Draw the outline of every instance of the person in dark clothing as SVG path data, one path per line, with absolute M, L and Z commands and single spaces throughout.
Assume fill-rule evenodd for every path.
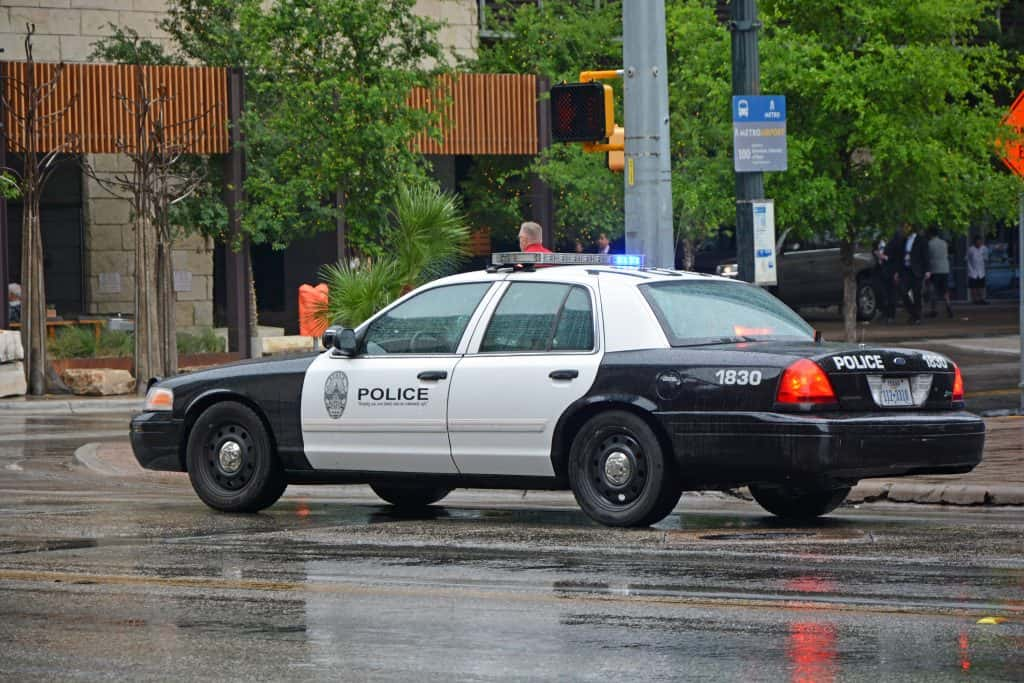
M 887 243 L 885 239 L 879 238 L 874 242 L 872 252 L 874 259 L 874 267 L 871 272 L 872 286 L 878 298 L 878 308 L 887 323 L 894 321 L 896 300 L 894 295 L 893 274 L 886 251 Z
M 904 305 L 910 316 L 910 324 L 917 324 L 921 323 L 922 301 L 922 290 L 925 277 L 928 272 L 928 250 L 926 238 L 915 231 L 908 223 L 904 228 L 904 236 L 899 253 L 898 269 L 899 287 Z
M 902 285 L 900 275 L 904 249 L 905 237 L 902 229 L 897 229 L 891 239 L 887 242 L 883 252 L 885 259 L 884 275 L 886 279 L 885 290 L 885 297 L 888 303 L 888 308 L 885 312 L 888 324 L 894 322 L 896 304 L 899 299 Z

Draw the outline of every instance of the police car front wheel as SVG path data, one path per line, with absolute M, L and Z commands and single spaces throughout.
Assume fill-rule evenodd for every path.
M 445 487 L 371 483 L 371 488 L 379 497 L 396 507 L 407 509 L 424 507 L 439 501 L 448 495 L 452 489 Z
M 270 506 L 278 500 L 287 486 L 285 475 L 275 454 L 267 431 L 258 415 L 249 407 L 233 402 L 220 402 L 206 409 L 196 421 L 188 437 L 186 459 L 187 469 L 193 488 L 202 501 L 214 509 L 229 512 L 255 512 Z
M 667 458 L 655 433 L 641 417 L 626 411 L 611 410 L 594 416 L 585 423 L 574 438 L 570 454 L 568 476 L 575 498 L 586 514 L 596 521 L 611 526 L 647 526 L 658 522 L 670 513 L 680 498 L 681 488 L 674 465 Z

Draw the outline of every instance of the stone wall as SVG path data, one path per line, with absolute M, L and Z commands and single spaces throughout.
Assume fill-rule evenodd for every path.
M 478 9 L 476 0 L 417 0 L 414 11 L 421 16 L 425 16 L 447 23 L 439 32 L 439 39 L 442 44 L 449 48 L 452 54 L 467 57 L 475 56 L 478 45 Z
M 84 198 L 86 231 L 85 248 L 86 297 L 89 314 L 131 313 L 134 309 L 134 232 L 131 222 L 131 209 L 128 201 L 113 195 L 96 179 L 86 177 Z M 174 268 L 178 273 L 180 287 L 177 293 L 177 324 L 181 330 L 213 326 L 213 247 L 207 240 L 196 235 L 178 241 L 173 252 Z M 110 178 L 117 174 L 129 173 L 132 165 L 124 155 L 90 155 L 89 162 L 101 178 Z
M 5 49 L 4 60 L 24 60 L 23 38 L 26 23 L 35 23 L 36 29 L 33 45 L 35 58 L 39 61 L 86 62 L 94 49 L 93 45 L 98 39 L 111 33 L 110 24 L 134 29 L 143 37 L 165 45 L 169 44 L 167 34 L 159 28 L 159 22 L 166 14 L 167 0 L 2 0 L 0 8 L 0 43 Z M 477 47 L 477 4 L 475 0 L 416 0 L 415 13 L 447 22 L 447 26 L 441 30 L 439 38 L 455 54 L 472 57 Z
M 133 28 L 141 36 L 159 43 L 167 43 L 167 35 L 158 26 L 159 20 L 165 15 L 166 0 L 4 0 L 0 9 L 0 42 L 5 48 L 4 58 L 10 60 L 24 60 L 23 40 L 26 23 L 35 23 L 36 29 L 33 44 L 34 57 L 39 61 L 86 62 L 93 51 L 96 40 L 111 33 L 110 24 Z

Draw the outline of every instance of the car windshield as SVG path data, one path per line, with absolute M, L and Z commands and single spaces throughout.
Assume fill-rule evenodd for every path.
M 659 320 L 672 346 L 682 346 L 773 339 L 789 339 L 814 340 L 814 330 L 795 313 L 773 296 L 758 287 L 741 283 L 717 281 L 690 281 L 653 282 L 640 287 Z

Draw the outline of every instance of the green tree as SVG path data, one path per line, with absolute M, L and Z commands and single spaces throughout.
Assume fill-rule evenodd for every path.
M 623 176 L 609 172 L 605 165 L 605 154 L 585 154 L 578 145 L 555 145 L 533 161 L 496 158 L 478 161 L 464 185 L 470 217 L 491 227 L 497 242 L 513 243 L 526 208 L 530 182 L 535 174 L 551 187 L 555 197 L 555 237 L 557 242 L 569 243 L 578 238 L 590 242 L 601 230 L 617 237 L 623 233 Z M 488 27 L 501 33 L 501 38 L 481 45 L 476 60 L 467 66 L 477 72 L 533 74 L 548 77 L 552 83 L 577 80 L 581 70 L 621 69 L 621 2 L 613 1 L 599 4 L 574 2 L 570 0 L 546 0 L 542 3 L 498 5 L 488 17 Z M 617 99 L 621 103 L 621 87 L 614 83 L 620 95 Z M 620 104 L 618 121 L 622 121 Z
M 718 22 L 712 10 L 714 3 L 690 0 L 667 3 L 666 12 L 671 146 L 673 177 L 674 236 L 684 255 L 684 268 L 692 268 L 696 245 L 702 240 L 716 235 L 723 226 L 733 226 L 735 222 L 734 181 L 731 147 L 731 127 L 727 120 L 731 91 L 730 37 Z
M 294 240 L 335 229 L 345 221 L 349 247 L 357 254 L 377 255 L 386 251 L 380 239 L 381 227 L 387 223 L 385 208 L 396 196 L 398 178 L 416 185 L 426 178 L 424 162 L 409 146 L 416 133 L 437 131 L 438 115 L 409 107 L 406 99 L 412 87 L 434 85 L 434 76 L 447 67 L 437 35 L 440 23 L 413 14 L 415 0 L 171 0 L 162 27 L 171 36 L 174 52 L 169 55 L 125 28 L 100 44 L 99 54 L 111 60 L 153 63 L 190 63 L 241 68 L 246 76 L 247 97 L 242 121 L 247 157 L 246 200 L 242 208 L 241 230 L 254 244 L 267 243 L 283 249 Z M 219 169 L 210 169 L 211 183 L 175 206 L 172 220 L 226 241 L 227 216 L 215 184 L 220 178 Z
M 855 337 L 856 287 L 853 258 L 855 247 L 906 222 L 919 229 L 935 225 L 961 233 L 980 220 L 1009 218 L 1015 207 L 1016 180 L 999 168 L 994 153 L 1002 112 L 996 96 L 1011 83 L 1011 62 L 999 44 L 978 40 L 979 29 L 995 20 L 996 1 L 985 0 L 825 0 L 810 5 L 794 0 L 766 0 L 761 4 L 765 26 L 762 42 L 762 89 L 788 95 L 789 171 L 767 176 L 766 195 L 776 198 L 779 228 L 830 235 L 840 239 L 844 279 L 844 316 L 847 339 Z
M 413 14 L 414 0 L 278 0 L 270 4 L 244 0 L 237 11 L 237 34 L 244 53 L 249 103 L 245 115 L 249 172 L 246 182 L 247 202 L 242 224 L 255 241 L 285 246 L 293 239 L 335 229 L 341 217 L 348 225 L 350 242 L 360 251 L 378 251 L 377 234 L 386 217 L 384 209 L 396 195 L 397 179 L 417 180 L 426 177 L 422 159 L 410 149 L 411 138 L 424 130 L 437 129 L 437 116 L 407 105 L 408 92 L 415 86 L 431 86 L 445 59 L 436 35 L 439 23 Z

